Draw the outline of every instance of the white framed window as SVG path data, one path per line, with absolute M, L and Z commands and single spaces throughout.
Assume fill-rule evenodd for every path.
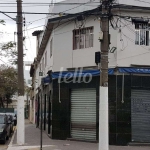
M 50 42 L 50 59 L 52 56 L 53 44 L 53 37 Z
M 85 28 L 73 30 L 73 50 L 80 49 L 88 48 L 93 47 L 93 27 L 89 27 Z
M 149 32 L 150 24 L 146 23 L 135 23 L 135 44 L 138 45 L 142 45 L 149 46 L 150 44 L 150 36 Z

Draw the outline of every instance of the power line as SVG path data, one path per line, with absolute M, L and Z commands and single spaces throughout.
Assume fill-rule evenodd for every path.
M 69 10 L 65 10 L 64 12 L 54 13 L 45 13 L 31 12 L 24 12 L 21 14 L 32 14 L 37 15 L 35 14 L 39 15 L 37 14 L 46 15 L 44 14 L 49 15 L 60 15 L 61 13 L 62 17 L 64 15 L 71 15 L 69 16 L 73 15 L 74 17 L 74 13 L 63 13 L 72 9 L 67 9 Z M 1 13 L 10 13 L 8 14 L 12 13 L 13 14 L 17 14 L 17 12 L 5 11 L 1 11 Z M 22 12 L 18 12 L 19 14 Z M 93 13 L 89 14 L 89 15 L 93 15 L 91 14 Z M 75 8 L 71 8 L 73 9 Z M 82 11 L 81 13 L 83 13 Z
M 61 15 L 59 14 L 61 13 L 44 13 L 30 12 L 24 12 L 21 14 L 41 14 L 54 15 Z M 17 12 L 11 12 L 6 11 L 6 12 L 5 11 L 1 11 L 1 13 L 9 13 L 15 14 L 13 13 L 17 14 Z M 62 13 L 61 14 L 62 15 L 72 15 L 74 14 Z M 20 14 L 22 12 L 18 12 Z
M 83 3 L 81 4 L 80 2 L 80 5 L 69 9 L 62 12 L 62 13 L 66 12 L 70 10 L 72 10 L 79 7 L 83 5 L 85 5 L 89 3 L 92 3 L 91 0 L 85 3 Z M 96 0 L 92 0 L 94 1 Z
M 6 64 L 9 64 L 7 63 L 1 59 L 0 60 L 0 61 Z
M 28 6 L 22 6 L 25 7 L 48 7 L 48 5 L 30 5 Z M 85 5 L 85 6 L 89 7 L 87 6 L 95 7 L 98 5 Z M 17 7 L 15 6 L 0 6 L 1 7 Z M 58 6 L 58 5 L 57 4 L 57 6 Z
M 27 30 L 31 30 L 36 28 L 46 26 L 44 25 L 39 25 L 41 26 L 37 26 L 32 28 L 27 29 Z
M 30 48 L 31 50 L 31 42 L 28 32 L 27 27 L 25 22 L 24 31 L 25 32 L 26 30 L 27 36 L 30 44 Z M 34 57 L 30 50 L 28 51 L 32 56 L 31 59 L 33 57 L 34 59 Z M 24 43 L 25 49 L 27 49 L 25 44 Z M 24 36 L 25 36 L 25 35 L 24 34 Z M 26 41 L 26 38 L 25 39 Z M 28 57 L 28 56 L 27 55 L 27 57 Z
M 36 2 L 38 3 L 34 2 L 26 3 L 21 3 L 24 5 L 25 4 L 26 5 L 31 5 L 31 4 L 35 5 L 33 4 L 38 5 L 36 4 L 41 5 L 84 5 L 90 3 L 100 4 L 98 3 L 100 2 L 93 2 L 96 0 L 92 1 L 89 1 L 85 3 L 64 3 L 60 2 L 56 3 L 42 3 Z M 16 3 L 0 3 L 1 4 L 7 4 L 5 5 L 10 4 L 16 5 Z
M 135 40 L 133 39 L 132 39 L 126 35 L 122 32 L 122 34 L 132 42 L 135 44 Z M 126 25 L 127 29 L 134 34 L 135 34 L 135 31 Z M 144 49 L 149 51 L 150 50 L 141 45 L 139 45 L 140 47 Z M 120 22 L 123 24 L 124 24 L 121 20 Z
M 58 35 L 64 34 L 68 32 L 71 32 L 73 30 L 70 30 L 63 32 L 55 34 L 54 33 L 55 36 Z M 85 23 L 87 23 L 90 22 L 93 18 L 89 20 Z M 69 21 L 67 25 L 70 23 Z M 57 29 L 56 31 L 58 31 Z M 66 25 L 65 26 L 66 28 Z
M 150 2 L 145 1 L 141 0 L 134 0 L 137 1 L 150 4 Z
M 0 11 L 0 13 L 4 14 L 5 15 L 11 19 L 15 21 L 17 20 L 8 15 L 4 12 Z
M 115 60 L 117 61 L 118 60 L 122 60 L 134 57 L 142 55 L 149 53 L 150 53 L 150 51 L 148 52 L 147 52 L 135 55 L 127 57 L 122 58 Z M 115 61 L 111 61 L 108 63 L 112 62 L 110 63 L 114 62 L 115 62 Z M 109 57 L 109 59 L 110 59 L 110 58 Z
M 29 39 L 30 45 L 30 50 L 31 48 L 31 43 L 29 35 L 27 30 L 25 29 L 27 29 L 26 22 L 26 18 L 24 13 L 24 21 L 23 26 L 24 28 L 23 33 L 24 31 L 25 42 L 26 42 L 25 30 Z M 24 45 L 24 46 L 27 51 L 27 49 L 25 43 L 22 44 Z M 34 56 L 32 54 L 30 53 L 32 56 Z M 30 52 L 30 51 L 29 50 L 29 52 Z M 28 56 L 27 55 L 27 57 L 28 57 Z M 35 57 L 33 57 L 33 58 L 34 58 Z M 28 58 L 28 60 L 29 60 L 29 59 Z
M 39 21 L 50 17 L 48 16 L 43 18 L 42 18 L 32 21 L 29 22 L 29 24 L 32 24 L 34 22 Z

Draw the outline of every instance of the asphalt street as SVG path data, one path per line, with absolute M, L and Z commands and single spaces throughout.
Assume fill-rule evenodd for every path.
M 10 136 L 9 140 L 7 140 L 5 144 L 2 144 L 2 142 L 0 142 L 0 150 L 7 150 L 7 148 L 11 140 L 12 136 L 11 134 L 11 138 Z

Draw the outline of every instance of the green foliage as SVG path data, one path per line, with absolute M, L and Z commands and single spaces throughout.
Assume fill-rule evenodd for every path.
M 5 21 L 4 20 L 0 20 L 0 24 L 5 25 Z
M 18 52 L 16 45 L 16 42 L 10 41 L 5 43 L 0 43 L 0 55 L 1 57 L 5 57 L 6 58 L 7 57 L 10 64 L 15 65 L 17 64 Z M 5 25 L 5 21 L 4 20 L 0 20 L 0 24 Z M 25 56 L 25 55 L 26 54 L 22 55 Z
M 6 102 L 8 106 L 9 103 L 11 103 L 12 96 L 18 91 L 18 85 L 17 72 L 15 68 L 7 66 L 8 65 L 0 65 L 0 107 L 4 107 L 4 103 Z M 0 54 L 1 58 L 7 58 L 7 61 L 8 59 L 10 65 L 16 65 L 17 63 L 18 55 L 18 51 L 16 47 L 16 43 L 12 41 L 11 41 L 4 43 L 0 43 Z M 5 21 L 4 20 L 0 20 L 0 24 L 3 25 L 5 25 Z
M 9 62 L 13 65 L 17 64 L 18 50 L 17 52 L 16 43 L 11 41 L 10 42 L 1 44 L 0 51 L 0 55 L 3 57 L 7 57 Z M 22 55 L 25 56 L 25 55 L 26 54 Z
M 1 65 L 0 68 L 0 98 L 2 102 L 1 103 L 1 104 L 5 102 L 8 104 L 11 103 L 12 99 L 11 101 L 12 96 L 16 93 L 18 89 L 17 78 L 17 72 L 15 68 L 6 66 L 7 65 Z M 1 106 L 2 108 L 2 105 Z
M 0 51 L 0 55 L 3 57 L 7 57 L 9 62 L 13 65 L 14 63 L 15 65 L 17 61 L 18 51 L 17 53 L 16 43 L 11 41 L 10 42 L 1 44 Z

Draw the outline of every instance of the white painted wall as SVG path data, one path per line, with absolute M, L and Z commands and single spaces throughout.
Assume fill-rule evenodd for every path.
M 74 21 L 69 24 L 65 24 L 61 26 L 56 28 L 52 33 L 47 44 L 44 52 L 40 62 L 41 64 L 47 50 L 47 64 L 44 70 L 43 69 L 44 75 L 43 77 L 47 76 L 47 71 L 52 70 L 53 72 L 60 71 L 60 68 L 63 67 L 65 72 L 68 68 L 83 67 L 92 66 L 96 66 L 95 61 L 95 52 L 100 51 L 100 43 L 98 39 L 99 37 L 100 25 L 100 21 L 94 16 L 87 19 L 85 26 L 86 27 L 94 26 L 94 45 L 92 48 L 73 50 L 73 35 L 72 31 L 76 28 Z M 121 26 L 121 30 L 117 29 L 115 30 L 110 27 L 111 41 L 110 48 L 117 47 L 117 50 L 113 53 L 109 53 L 109 68 L 113 68 L 118 66 L 121 67 L 130 67 L 132 64 L 137 65 L 150 65 L 150 46 L 143 46 L 135 45 L 135 32 L 134 34 L 135 28 L 133 23 L 123 20 L 120 21 L 123 23 L 118 22 L 118 26 Z M 131 12 L 127 11 L 127 12 L 119 11 L 119 15 L 138 17 L 150 17 L 150 13 L 135 12 Z M 149 6 L 149 4 L 143 3 L 133 0 L 119 0 L 119 3 L 131 5 L 144 6 Z M 36 71 L 36 89 L 41 85 L 41 78 L 43 78 L 39 76 L 39 69 L 40 63 Z M 61 12 L 69 7 L 63 7 L 61 8 L 57 6 L 49 10 L 53 12 Z M 83 11 L 89 6 L 84 6 L 77 9 L 72 9 L 72 13 Z M 50 41 L 53 37 L 53 54 L 50 59 Z M 39 36 L 39 43 L 41 43 L 43 32 Z M 34 90 L 36 95 L 39 90 Z M 73 2 L 75 1 L 69 0 L 66 2 Z M 83 2 L 78 0 L 74 2 Z M 148 2 L 150 0 L 144 0 Z M 58 25 L 57 23 L 54 28 Z M 85 2 L 87 1 L 82 0 Z
M 96 17 L 92 16 L 94 17 L 87 18 L 85 26 L 86 27 L 94 26 L 94 46 L 91 48 L 81 49 L 77 50 L 73 50 L 73 35 L 72 31 L 76 28 L 75 24 L 73 21 L 69 24 L 65 24 L 58 27 L 54 30 L 50 37 L 48 42 L 44 53 L 42 58 L 45 57 L 45 53 L 47 50 L 47 65 L 43 71 L 44 71 L 44 76 L 48 76 L 47 75 L 48 70 L 52 70 L 53 72 L 60 71 L 60 68 L 63 67 L 65 71 L 68 68 L 84 67 L 91 66 L 96 66 L 95 61 L 95 52 L 100 50 L 100 43 L 98 39 L 99 38 L 100 24 L 99 20 Z M 110 26 L 111 41 L 110 48 L 115 47 L 117 47 L 117 50 L 113 53 L 109 53 L 109 66 L 110 68 L 118 66 L 123 67 L 129 67 L 133 64 L 140 65 L 150 65 L 149 56 L 150 47 L 148 46 L 143 46 L 135 45 L 135 25 L 130 22 L 123 19 L 121 19 L 121 24 L 119 20 L 117 25 L 121 27 L 121 30 L 117 29 L 116 30 L 111 27 Z M 120 14 L 125 16 L 142 17 L 150 17 L 150 13 L 139 12 L 119 11 Z M 50 57 L 50 41 L 53 36 L 53 55 L 51 59 Z M 41 81 L 41 77 L 37 77 L 40 85 Z M 55 28 L 58 24 L 57 24 L 53 27 Z M 36 72 L 39 72 L 38 68 Z
M 61 26 L 54 31 L 54 39 L 55 37 L 54 44 L 54 57 L 53 72 L 58 71 L 60 71 L 60 68 L 63 67 L 65 71 L 68 68 L 84 67 L 91 66 L 96 66 L 95 61 L 95 52 L 100 51 L 100 43 L 98 39 L 99 39 L 100 24 L 99 20 L 94 17 L 91 17 L 86 20 L 85 28 L 86 27 L 94 26 L 94 45 L 92 48 L 88 48 L 82 49 L 73 50 L 73 32 L 72 32 L 75 28 L 75 24 L 73 21 L 71 24 L 67 25 Z M 110 47 L 117 46 L 117 31 L 113 30 L 110 30 L 111 35 L 112 33 L 111 43 Z M 110 54 L 109 57 L 110 61 L 114 61 L 110 64 L 110 67 L 112 67 L 116 66 L 116 53 L 112 53 L 114 54 Z M 114 35 L 115 38 L 113 38 Z
M 94 46 L 90 48 L 80 49 L 76 50 L 72 50 L 73 55 L 72 60 L 73 58 L 73 67 L 79 67 L 92 66 L 96 66 L 95 61 L 95 52 L 100 51 L 100 43 L 98 39 L 99 39 L 99 35 L 100 27 L 99 20 L 93 20 L 96 19 L 92 17 L 90 18 L 86 21 L 85 27 L 95 26 L 94 27 L 94 42 L 93 44 Z M 73 37 L 72 32 L 71 30 L 71 37 Z M 73 25 L 74 27 L 74 24 Z
M 101 0 L 90 0 L 92 1 L 88 0 L 65 0 L 67 1 L 62 1 L 59 3 L 64 3 L 64 5 L 60 4 L 62 5 L 55 4 L 57 5 L 51 6 L 50 6 L 49 10 L 50 14 L 51 12 L 54 13 L 72 13 L 72 14 L 84 11 L 93 9 L 97 7 L 98 5 L 99 7 L 100 1 Z M 67 4 L 65 6 L 65 3 L 77 3 L 75 6 L 75 4 L 71 5 L 67 5 Z M 49 16 L 52 17 L 56 17 L 56 15 L 54 16 Z
M 150 46 L 136 45 L 135 44 L 135 25 L 128 21 L 126 21 L 123 19 L 120 21 L 122 22 L 121 26 L 121 32 L 118 31 L 118 35 L 117 50 L 117 66 L 128 67 L 129 67 L 134 64 L 135 65 L 148 65 L 150 64 L 150 60 L 148 59 L 150 56 Z M 120 14 L 125 15 L 129 15 L 135 17 L 141 17 L 145 16 L 146 17 L 150 17 L 150 15 L 149 13 L 133 12 L 123 12 Z M 112 63 L 110 60 L 110 64 Z M 122 40 L 122 41 L 119 40 L 123 39 Z
M 94 47 L 85 49 L 73 50 L 72 45 L 72 29 L 73 31 L 75 25 L 74 22 L 68 25 L 58 28 L 54 31 L 54 38 L 55 36 L 54 45 L 54 57 L 53 72 L 58 71 L 59 71 L 61 67 L 64 67 L 64 70 L 67 70 L 67 68 L 94 66 L 95 64 L 95 52 L 100 50 L 100 44 L 98 40 L 100 28 L 99 25 L 99 21 L 97 20 L 94 21 L 94 19 L 91 18 L 87 19 L 85 27 L 95 26 L 94 27 Z M 129 67 L 134 64 L 139 65 L 149 65 L 150 63 L 149 58 L 148 60 L 150 53 L 150 46 L 145 46 L 135 45 L 135 25 L 130 22 L 123 19 L 122 18 L 121 22 L 121 25 L 118 21 L 118 26 L 121 26 L 121 30 L 117 29 L 117 30 L 111 28 L 110 26 L 111 41 L 110 48 L 113 47 L 117 47 L 117 51 L 113 53 L 109 53 L 109 68 L 118 66 L 123 67 Z M 121 14 L 126 16 L 130 14 L 131 16 L 136 17 L 140 17 L 145 16 L 150 17 L 149 13 L 133 12 L 122 12 Z
M 136 6 L 149 7 L 150 7 L 150 1 L 148 0 L 116 0 L 116 3 L 119 4 L 131 5 Z
M 47 72 L 50 70 L 52 70 L 53 64 L 53 51 L 52 54 L 51 58 L 50 56 L 50 42 L 53 36 L 53 32 L 49 39 L 47 44 L 45 50 L 43 57 L 45 56 L 45 52 L 47 51 L 47 64 L 44 70 L 44 76 L 47 76 Z M 54 38 L 53 39 L 54 41 Z

